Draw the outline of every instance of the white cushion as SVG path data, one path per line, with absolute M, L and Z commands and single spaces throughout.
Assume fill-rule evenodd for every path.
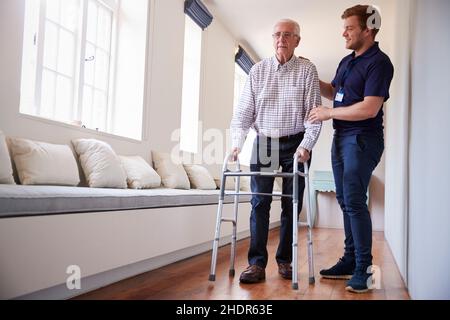
M 225 190 L 235 190 L 235 181 L 233 177 L 227 177 L 225 185 Z M 216 182 L 216 187 L 220 189 L 221 183 L 221 177 L 218 177 L 214 178 L 215 184 Z
M 94 139 L 78 139 L 72 141 L 75 150 L 79 157 L 82 168 L 89 186 L 95 188 L 127 188 L 126 174 L 123 168 L 120 160 L 110 145 L 105 142 Z
M 184 168 L 187 174 L 190 181 L 191 187 L 195 189 L 208 190 L 216 190 L 216 184 L 213 178 L 209 172 L 206 168 L 200 165 L 184 165 Z
M 161 178 L 163 185 L 168 188 L 179 189 L 190 189 L 190 183 L 187 175 L 182 164 L 177 164 L 173 162 L 169 154 L 155 151 L 152 151 L 152 155 L 153 159 L 154 167 L 157 172 Z
M 240 191 L 251 192 L 251 177 L 249 176 L 241 176 L 240 179 Z M 241 167 L 240 168 L 242 172 L 250 172 L 250 167 L 241 165 Z M 234 178 L 237 179 L 237 177 Z
M 240 179 L 240 191 L 251 192 L 251 177 L 249 176 L 241 176 Z
M 8 138 L 13 159 L 16 166 L 20 182 L 25 185 L 61 185 L 74 186 L 79 183 L 79 175 L 77 163 L 72 151 L 68 145 L 58 145 L 18 138 Z
M 161 183 L 161 178 L 156 172 L 142 157 L 138 156 L 119 156 L 126 173 L 127 177 L 127 183 L 129 188 L 134 189 L 144 189 L 155 188 L 160 187 Z
M 273 191 L 276 192 L 282 192 L 282 184 L 283 180 L 282 177 L 276 177 L 274 183 Z
M 0 184 L 15 184 L 15 182 L 13 176 L 13 171 L 10 158 L 9 153 L 4 134 L 1 130 L 0 132 Z

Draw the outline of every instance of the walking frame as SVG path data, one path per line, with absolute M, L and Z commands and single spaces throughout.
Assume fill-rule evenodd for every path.
M 237 223 L 239 199 L 239 195 L 256 195 L 286 197 L 292 198 L 293 208 L 293 231 L 292 254 L 292 289 L 298 290 L 298 227 L 303 226 L 308 228 L 307 233 L 309 277 L 309 284 L 314 284 L 315 280 L 314 275 L 313 252 L 312 239 L 312 227 L 309 176 L 309 170 L 307 162 L 304 163 L 304 173 L 298 170 L 298 154 L 294 154 L 293 173 L 281 172 L 241 172 L 239 159 L 236 160 L 236 171 L 230 171 L 228 168 L 228 162 L 231 158 L 232 154 L 227 155 L 224 160 L 222 172 L 219 201 L 218 205 L 214 240 L 209 281 L 215 281 L 217 256 L 220 236 L 220 230 L 222 222 L 232 222 L 231 252 L 229 276 L 234 278 L 235 272 L 234 265 L 235 261 L 237 232 Z M 293 190 L 292 195 L 284 194 L 246 192 L 240 192 L 240 176 L 261 176 L 272 177 L 293 178 Z M 307 219 L 306 223 L 298 221 L 298 178 L 302 176 L 305 180 L 306 202 L 306 211 Z M 232 218 L 222 218 L 224 200 L 225 196 L 234 196 L 234 214 Z M 235 188 L 234 192 L 225 192 L 226 177 L 236 177 L 235 182 Z

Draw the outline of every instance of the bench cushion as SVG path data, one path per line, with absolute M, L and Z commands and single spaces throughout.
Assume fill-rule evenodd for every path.
M 10 217 L 40 215 L 107 211 L 184 206 L 207 205 L 216 205 L 218 202 L 219 190 L 191 190 L 169 189 L 162 188 L 141 190 L 123 189 L 88 188 L 79 187 L 47 186 L 5 185 L 0 185 L 0 218 Z M 250 196 L 240 196 L 240 202 L 250 202 Z M 231 196 L 226 196 L 224 203 L 232 203 L 235 198 Z
M 0 129 L 0 183 L 9 184 L 15 184 L 13 177 L 13 171 L 10 156 L 9 158 L 9 153 L 5 138 L 5 137 L 2 131 Z

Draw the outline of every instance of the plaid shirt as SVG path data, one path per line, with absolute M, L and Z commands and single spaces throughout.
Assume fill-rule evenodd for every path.
M 296 134 L 300 132 L 306 132 L 300 146 L 311 151 L 318 139 L 321 129 L 322 123 L 310 124 L 307 120 L 310 110 L 321 103 L 319 80 L 316 68 L 310 61 L 294 56 L 282 66 L 275 56 L 265 59 L 253 66 L 250 72 L 238 105 L 235 107 L 230 127 L 231 131 L 232 147 L 237 147 L 241 149 L 250 127 L 254 128 L 259 135 L 275 138 Z

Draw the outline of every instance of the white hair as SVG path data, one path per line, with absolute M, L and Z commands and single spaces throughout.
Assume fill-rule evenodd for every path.
M 299 36 L 300 36 L 300 28 L 299 24 L 295 21 L 291 19 L 282 19 L 278 21 L 277 22 L 274 27 L 281 23 L 288 23 L 294 26 L 294 33 Z

